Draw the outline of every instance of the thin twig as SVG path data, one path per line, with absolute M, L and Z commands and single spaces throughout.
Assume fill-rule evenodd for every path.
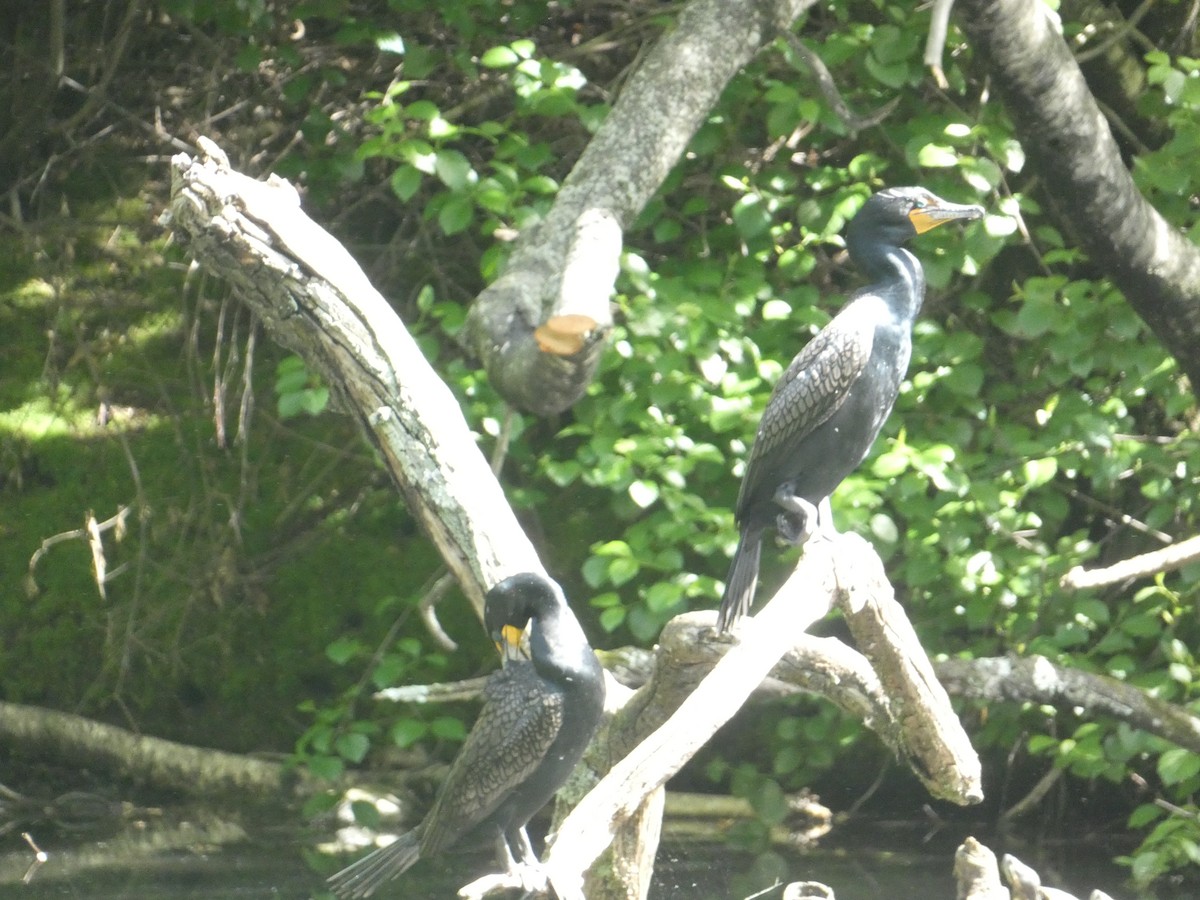
M 438 620 L 436 608 L 454 582 L 454 578 L 448 569 L 443 569 L 431 588 L 427 591 L 418 606 L 418 613 L 430 634 L 438 644 L 452 653 L 458 649 L 458 645 L 445 631 Z
M 949 22 L 954 0 L 935 0 L 932 8 L 930 25 L 923 60 L 926 66 L 930 69 L 939 88 L 944 91 L 949 88 L 942 64 Z
M 818 55 L 806 47 L 794 33 L 785 30 L 784 35 L 797 55 L 813 75 L 821 94 L 835 114 L 851 131 L 856 132 L 877 125 L 889 116 L 899 103 L 899 97 L 895 97 L 873 112 L 862 115 L 853 112 L 844 101 L 830 72 Z
M 31 595 L 36 595 L 38 590 L 34 574 L 37 565 L 41 558 L 56 544 L 69 540 L 78 539 L 89 540 L 89 522 L 84 527 L 67 531 L 45 538 L 39 547 L 30 558 L 26 583 L 26 587 Z M 120 507 L 115 515 L 102 522 L 95 522 L 95 531 L 99 534 L 118 527 L 124 529 L 124 523 L 130 509 L 129 504 Z
M 1129 558 L 1103 568 L 1087 570 L 1077 565 L 1062 577 L 1059 585 L 1066 590 L 1078 590 L 1116 584 L 1132 579 L 1143 578 L 1178 569 L 1200 558 L 1200 534 L 1167 547 Z

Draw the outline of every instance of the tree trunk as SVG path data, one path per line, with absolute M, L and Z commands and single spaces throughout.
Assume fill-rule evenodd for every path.
M 1200 250 L 1162 218 L 1139 192 L 1123 162 L 1107 121 L 1092 96 L 1082 74 L 1041 0 L 958 0 L 960 19 L 1007 109 L 1043 190 L 1061 221 L 1099 268 L 1104 271 L 1171 353 L 1191 381 L 1193 391 L 1200 391 L 1200 256 Z

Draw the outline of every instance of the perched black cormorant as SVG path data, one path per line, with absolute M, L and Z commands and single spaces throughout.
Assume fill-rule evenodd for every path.
M 985 213 L 981 207 L 952 204 L 919 187 L 885 189 L 871 196 L 847 228 L 846 245 L 851 259 L 872 283 L 856 292 L 844 308 L 799 352 L 779 381 L 762 415 L 735 509 L 741 536 L 728 575 L 718 618 L 718 630 L 727 631 L 750 607 L 757 581 L 763 530 L 773 525 L 783 539 L 801 545 L 821 523 L 817 511 L 842 480 L 862 462 L 890 413 L 910 359 L 912 325 L 924 299 L 924 274 L 918 259 L 902 246 L 915 236 L 950 221 L 979 219 Z
M 580 759 L 601 717 L 605 695 L 603 671 L 559 588 L 540 574 L 524 573 L 503 580 L 488 591 L 485 600 L 485 624 L 493 639 L 512 649 L 530 621 L 530 660 L 508 658 L 504 667 L 490 676 L 484 689 L 484 706 L 423 822 L 386 847 L 378 849 L 332 876 L 328 881 L 339 898 L 368 898 L 381 884 L 402 874 L 420 858 L 444 851 L 461 842 L 496 841 L 498 857 L 509 870 L 538 864 L 525 830 L 526 823 L 550 800 Z

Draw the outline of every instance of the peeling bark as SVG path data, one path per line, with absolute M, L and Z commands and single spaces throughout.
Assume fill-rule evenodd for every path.
M 493 584 L 514 573 L 545 572 L 465 422 L 455 398 L 428 363 L 394 311 L 339 242 L 304 215 L 294 188 L 278 178 L 263 183 L 231 170 L 223 152 L 210 141 L 200 139 L 206 155 L 197 160 L 181 153 L 172 160 L 172 195 L 167 218 L 179 238 L 187 242 L 200 263 L 227 281 L 278 342 L 300 354 L 328 383 L 344 409 L 357 418 L 407 502 L 482 618 L 483 594 Z
M 960 20 L 1015 125 L 1019 139 L 1059 220 L 1067 227 L 1097 267 L 1104 271 L 1176 360 L 1196 391 L 1200 388 L 1200 250 L 1156 212 L 1138 190 L 1123 163 L 1116 141 L 1078 66 L 1041 0 L 959 0 L 957 8 Z

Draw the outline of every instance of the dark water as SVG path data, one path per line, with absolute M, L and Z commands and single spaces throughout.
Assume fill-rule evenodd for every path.
M 283 826 L 244 826 L 210 821 L 199 823 L 142 823 L 134 830 L 101 836 L 59 835 L 37 840 L 50 858 L 22 883 L 34 854 L 18 832 L 0 836 L 0 899 L 43 900 L 58 898 L 181 900 L 185 898 L 326 898 L 322 879 L 342 863 L 316 851 L 332 837 Z M 812 852 L 749 856 L 720 846 L 664 843 L 658 858 L 651 900 L 739 900 L 766 889 L 776 881 L 815 880 L 832 886 L 839 900 L 891 900 L 909 898 L 954 900 L 953 849 L 965 834 L 939 834 L 933 841 L 912 831 L 898 836 L 866 827 L 835 833 Z M 1134 900 L 1134 894 L 1122 884 L 1124 876 L 1096 847 L 1011 847 L 978 835 L 998 852 L 1011 851 L 1041 870 L 1045 882 L 1073 890 L 1085 899 L 1092 887 L 1102 887 L 1117 900 Z M 378 897 L 389 898 L 452 898 L 460 885 L 490 870 L 487 854 L 465 854 L 422 863 Z M 1159 892 L 1160 900 L 1198 896 L 1193 891 L 1175 894 Z M 761 895 L 765 900 L 779 900 L 782 886 Z

